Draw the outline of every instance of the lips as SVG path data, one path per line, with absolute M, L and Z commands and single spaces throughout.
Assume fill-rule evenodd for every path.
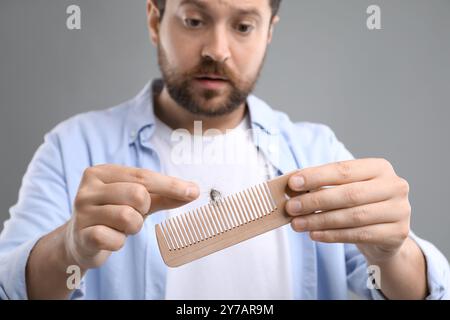
M 200 75 L 195 78 L 201 80 L 218 81 L 227 81 L 229 80 L 225 77 L 217 75 Z
M 228 80 L 226 77 L 215 75 L 201 75 L 196 77 L 195 78 L 196 82 L 202 87 L 206 89 L 212 90 L 216 90 L 221 88 L 227 84 L 228 84 Z

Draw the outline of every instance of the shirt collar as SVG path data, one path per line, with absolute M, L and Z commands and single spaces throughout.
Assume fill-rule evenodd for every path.
M 155 122 L 155 116 L 153 107 L 154 95 L 159 93 L 162 89 L 162 81 L 155 80 L 146 84 L 144 88 L 131 100 L 127 103 L 130 109 L 128 113 L 125 126 L 128 136 L 128 140 L 130 144 L 134 143 L 140 133 L 144 128 L 154 126 Z
M 251 94 L 247 99 L 247 103 L 249 111 L 252 127 L 254 130 L 256 126 L 270 134 L 277 134 L 279 131 L 279 124 L 277 118 L 274 113 L 274 110 L 262 100 Z

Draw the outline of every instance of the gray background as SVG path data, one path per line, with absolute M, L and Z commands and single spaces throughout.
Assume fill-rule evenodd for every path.
M 289 113 L 292 119 L 328 123 L 356 157 L 379 156 L 391 160 L 399 175 L 407 179 L 411 186 L 410 198 L 413 209 L 412 227 L 417 234 L 432 241 L 450 258 L 450 216 L 448 208 L 450 171 L 449 127 L 450 69 L 450 0 L 344 0 L 284 0 L 281 17 L 262 77 L 256 93 L 275 107 Z M 42 142 L 42 136 L 59 122 L 75 114 L 89 110 L 106 108 L 133 97 L 149 79 L 159 74 L 154 51 L 147 38 L 145 0 L 97 0 L 93 1 L 31 0 L 0 0 L 0 125 L 1 169 L 0 190 L 0 223 L 7 219 L 9 207 L 15 203 L 23 174 L 35 150 Z M 77 3 L 82 9 L 82 28 L 79 32 L 66 30 L 66 6 Z M 366 7 L 375 3 L 382 7 L 382 31 L 369 31 L 366 27 Z

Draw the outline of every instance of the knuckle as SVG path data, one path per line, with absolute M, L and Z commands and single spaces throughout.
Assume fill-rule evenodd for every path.
M 147 178 L 148 174 L 147 173 L 145 170 L 137 170 L 135 171 L 134 172 L 134 177 L 137 183 L 143 184 L 144 182 L 148 180 Z
M 309 209 L 314 211 L 322 208 L 323 202 L 321 198 L 321 197 L 316 194 L 311 194 L 310 198 L 309 196 L 309 201 L 303 201 L 302 206 L 303 206 L 305 202 L 307 203 L 309 202 L 311 207 Z
M 111 247 L 112 252 L 113 251 L 117 251 L 123 248 L 125 244 L 126 240 L 126 239 L 125 235 L 121 235 L 117 237 Z
M 100 170 L 108 170 L 114 168 L 116 165 L 104 163 L 103 164 L 99 164 L 91 167 L 93 168 L 98 172 Z
M 74 207 L 75 211 L 82 211 L 86 205 L 87 203 L 87 195 L 89 194 L 82 189 L 80 189 L 75 197 L 74 202 Z
M 95 177 L 99 169 L 99 167 L 93 166 L 85 169 L 83 173 L 83 177 L 88 178 Z
M 128 231 L 127 234 L 134 235 L 138 233 L 141 229 L 143 225 L 143 219 L 135 219 L 131 225 L 130 226 L 129 230 L 126 231 Z
M 377 159 L 379 164 L 378 165 L 382 168 L 387 171 L 393 172 L 394 170 L 393 166 L 392 165 L 387 159 L 383 158 L 379 158 Z
M 399 234 L 400 236 L 403 240 L 407 238 L 409 235 L 410 229 L 409 224 L 405 223 L 401 226 Z
M 372 234 L 369 231 L 365 230 L 361 230 L 357 232 L 356 233 L 354 239 L 355 242 L 370 242 L 372 238 Z
M 354 225 L 362 225 L 366 219 L 368 212 L 367 207 L 363 206 L 359 206 L 361 207 L 355 207 L 351 213 L 351 219 Z
M 407 201 L 405 205 L 405 215 L 409 218 L 411 215 L 412 209 L 411 205 L 409 201 Z
M 105 243 L 104 242 L 104 233 L 102 228 L 98 227 L 93 227 L 90 234 L 89 239 L 90 244 L 97 248 L 103 248 Z
M 121 220 L 122 224 L 124 227 L 124 232 L 127 234 L 135 234 L 139 232 L 142 226 L 142 219 L 139 219 L 139 217 L 135 210 L 129 207 L 130 208 L 124 209 L 121 213 Z
M 132 223 L 132 213 L 133 215 L 132 208 L 130 207 L 123 207 L 125 208 L 121 209 L 118 215 L 119 224 L 126 227 Z
M 180 190 L 182 188 L 181 184 L 177 179 L 173 178 L 172 177 L 169 181 L 169 188 L 172 190 Z
M 399 213 L 399 217 L 401 220 L 405 220 L 410 218 L 412 209 L 411 204 L 408 202 L 410 201 L 402 201 L 402 202 L 398 204 L 397 209 Z
M 344 196 L 347 201 L 350 205 L 355 205 L 359 203 L 361 197 L 360 193 L 361 193 L 360 189 L 353 187 L 348 187 L 344 192 Z
M 312 220 L 311 223 L 314 227 L 319 229 L 324 228 L 330 223 L 331 218 L 329 217 L 328 217 L 326 213 L 318 213 L 314 215 Z
M 345 180 L 346 180 L 350 179 L 352 172 L 351 167 L 349 163 L 344 161 L 341 161 L 336 163 L 336 168 L 340 179 Z
M 410 188 L 409 184 L 406 179 L 402 178 L 399 178 L 398 181 L 398 189 L 402 196 L 403 195 L 408 195 L 410 190 Z
M 145 187 L 141 185 L 137 184 L 138 185 L 133 186 L 130 191 L 131 193 L 131 197 L 134 204 L 136 204 L 139 208 L 144 206 L 146 203 L 148 195 L 148 193 Z

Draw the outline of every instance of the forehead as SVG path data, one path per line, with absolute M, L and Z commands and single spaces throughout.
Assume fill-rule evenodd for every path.
M 173 0 L 168 2 L 173 4 L 175 8 L 186 7 L 193 7 L 205 11 L 211 11 L 218 10 L 222 11 L 249 12 L 258 12 L 262 13 L 267 10 L 270 11 L 271 9 L 269 4 L 270 0 Z

